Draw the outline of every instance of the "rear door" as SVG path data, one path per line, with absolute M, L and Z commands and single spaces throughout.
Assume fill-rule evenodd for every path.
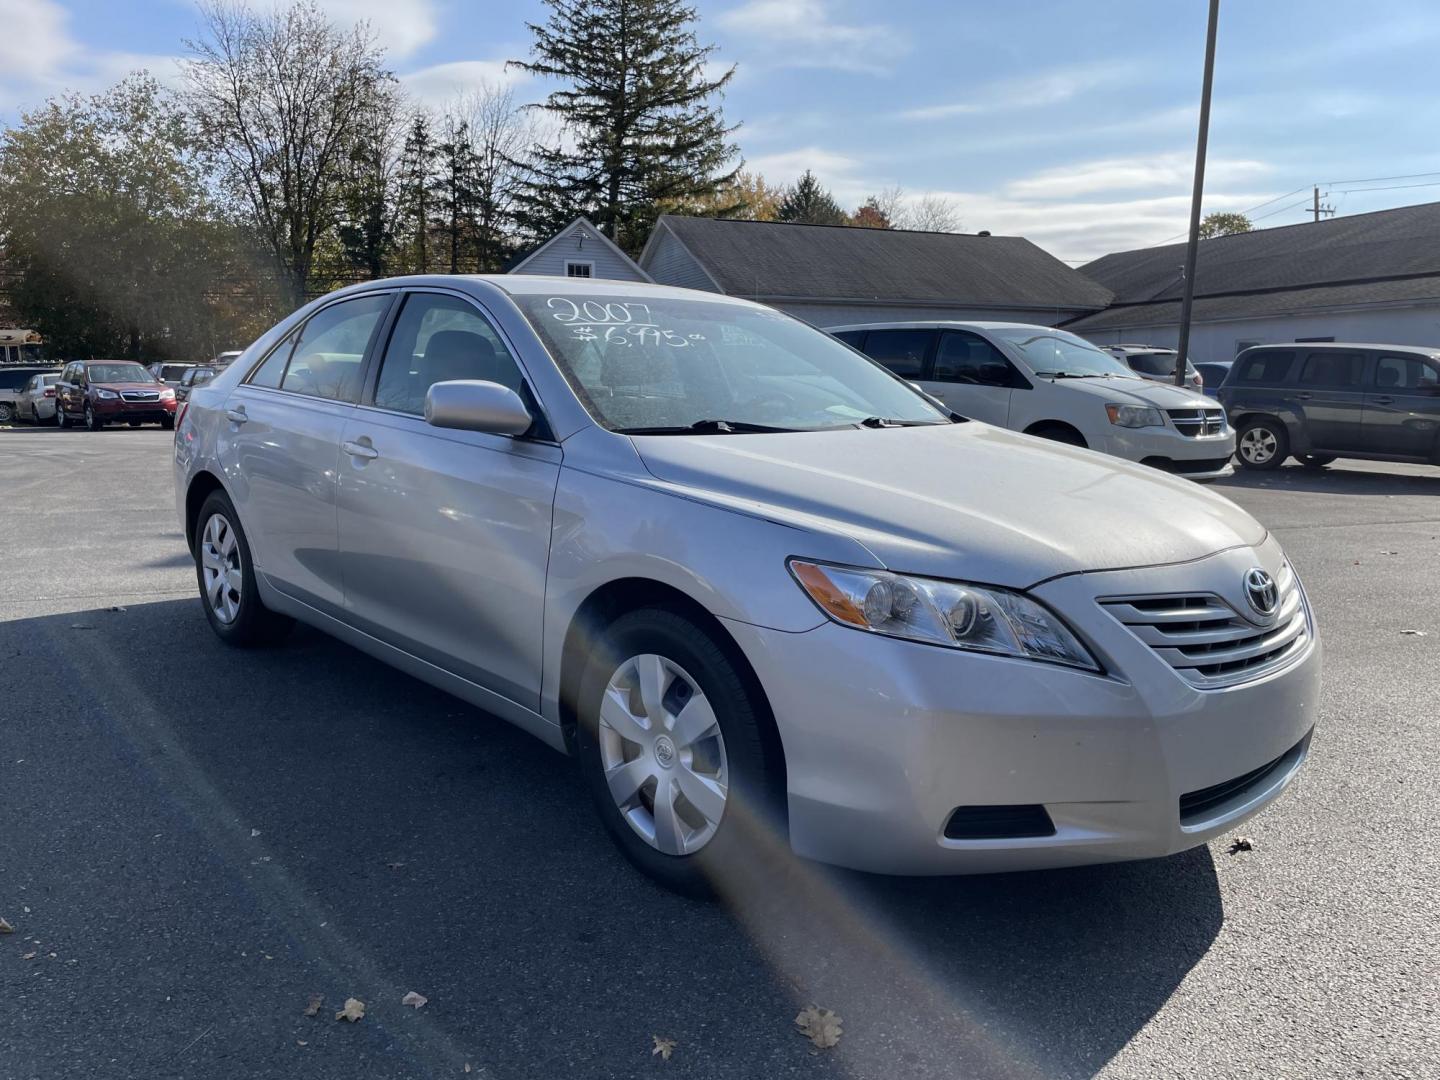
M 364 401 L 347 422 L 339 465 L 339 535 L 347 620 L 372 635 L 535 711 L 539 708 L 543 607 L 554 497 L 562 457 L 561 448 L 547 437 L 543 422 L 525 438 L 438 428 L 424 421 L 425 394 L 435 381 L 477 379 L 505 384 L 539 408 L 511 348 L 485 311 L 473 299 L 441 291 L 414 291 L 405 297 Z
M 1406 353 L 1379 351 L 1365 395 L 1364 431 L 1367 447 L 1371 452 L 1429 458 L 1437 449 L 1437 433 L 1440 429 L 1440 363 L 1435 358 Z
M 946 329 L 940 332 L 929 380 L 921 385 L 960 415 L 1002 427 L 1009 426 L 1012 393 L 1029 388 L 1028 383 L 1001 352 L 984 337 L 970 331 Z
M 224 432 L 219 439 L 218 454 L 231 467 L 231 488 L 258 567 L 277 589 L 329 614 L 343 611 L 343 590 L 337 542 L 336 479 L 342 433 L 360 395 L 364 359 L 394 295 L 386 291 L 343 299 L 323 307 L 274 348 L 225 401 Z
M 1344 349 L 1303 349 L 1294 395 L 1312 446 L 1315 450 L 1363 451 L 1365 447 L 1364 427 L 1365 393 L 1368 359 L 1364 350 Z

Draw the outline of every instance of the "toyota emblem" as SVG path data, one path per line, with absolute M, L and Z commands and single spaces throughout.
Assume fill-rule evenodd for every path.
M 1256 613 L 1267 618 L 1274 615 L 1279 605 L 1279 594 L 1278 587 L 1270 574 L 1261 568 L 1253 568 L 1244 575 L 1244 590 L 1249 603 Z

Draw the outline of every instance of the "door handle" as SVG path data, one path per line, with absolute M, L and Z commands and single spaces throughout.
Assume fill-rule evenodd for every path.
M 232 422 L 238 424 L 242 424 L 248 421 L 248 416 L 243 406 L 239 406 L 226 409 L 226 416 Z
M 341 444 L 343 451 L 349 456 L 366 460 L 372 460 L 379 457 L 379 451 L 367 443 L 347 441 Z
M 1393 396 L 1386 395 L 1384 396 L 1376 396 L 1371 398 L 1371 401 L 1377 404 L 1392 404 L 1394 400 Z

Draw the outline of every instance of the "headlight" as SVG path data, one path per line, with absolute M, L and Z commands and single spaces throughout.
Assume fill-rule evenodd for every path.
M 159 394 L 161 400 L 172 400 L 176 397 L 174 388 L 165 388 L 160 391 Z
M 792 560 L 788 566 L 799 584 L 829 618 L 843 625 L 888 636 L 969 650 L 1057 663 L 1097 671 L 1100 665 L 1055 614 L 1025 595 L 1008 590 L 899 575 L 883 571 L 853 569 Z
M 97 389 L 96 394 L 97 398 L 104 400 L 110 400 L 118 398 L 119 395 L 115 392 L 103 389 Z
M 1105 406 L 1109 420 L 1113 425 L 1129 428 L 1140 428 L 1152 426 L 1164 426 L 1165 422 L 1162 412 L 1157 408 L 1135 405 L 1111 403 Z

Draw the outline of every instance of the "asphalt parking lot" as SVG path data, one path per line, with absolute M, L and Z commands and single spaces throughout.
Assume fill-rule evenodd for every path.
M 568 761 L 518 731 L 310 630 L 267 652 L 227 651 L 207 629 L 174 513 L 168 434 L 155 429 L 77 432 L 0 427 L 0 914 L 16 931 L 0 938 L 0 1078 L 163 1077 L 496 1077 L 1435 1077 L 1440 1062 L 1440 469 L 1341 462 L 1318 474 L 1292 467 L 1219 485 L 1278 534 L 1309 589 L 1328 652 L 1322 718 L 1307 768 L 1279 804 L 1243 828 L 1254 850 L 1230 855 L 1224 842 L 1157 862 L 989 878 L 886 880 L 799 866 L 735 909 L 677 899 L 624 865 L 590 812 Z M 814 1002 L 844 1018 L 840 1046 L 817 1052 L 792 1029 L 797 1009 Z M 348 996 L 366 1001 L 367 1016 L 353 1025 L 332 1018 Z M 676 1041 L 670 1061 L 651 1055 L 655 1035 Z M 399 1003 L 411 989 L 430 999 L 420 1011 Z M 318 1017 L 302 1015 L 311 994 L 325 995 Z

